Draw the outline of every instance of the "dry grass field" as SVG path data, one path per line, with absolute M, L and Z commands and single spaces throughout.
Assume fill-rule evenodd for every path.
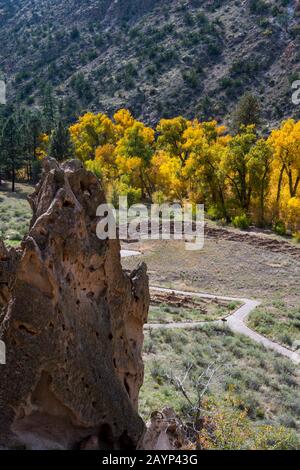
M 142 256 L 124 260 L 125 267 L 132 268 L 140 261 L 145 261 L 148 267 L 151 285 L 212 294 L 254 299 L 260 300 L 263 304 L 250 316 L 250 325 L 263 334 L 293 349 L 297 348 L 300 340 L 300 297 L 299 290 L 300 268 L 300 260 L 291 253 L 275 252 L 254 244 L 218 238 L 210 238 L 206 237 L 204 249 L 200 251 L 186 251 L 183 242 L 173 241 L 146 241 L 135 244 L 130 244 L 130 249 L 139 249 L 143 252 Z
M 291 361 L 263 348 L 244 336 L 235 335 L 225 328 L 207 325 L 198 327 L 193 331 L 175 330 L 154 330 L 146 333 L 145 352 L 146 373 L 145 384 L 142 390 L 141 411 L 146 417 L 149 409 L 159 409 L 170 404 L 183 416 L 187 414 L 188 405 L 181 392 L 170 384 L 172 373 L 182 378 L 191 363 L 193 374 L 202 373 L 210 363 L 222 363 L 222 370 L 211 386 L 208 395 L 208 400 L 217 401 L 219 408 L 226 407 L 227 421 L 233 419 L 231 414 L 244 409 L 255 432 L 261 424 L 282 425 L 299 433 L 300 417 L 299 369 Z M 272 251 L 260 246 L 260 241 L 248 243 L 219 238 L 206 238 L 203 251 L 187 252 L 182 242 L 168 241 L 149 241 L 130 245 L 130 249 L 139 249 L 143 254 L 139 257 L 123 259 L 124 267 L 132 268 L 141 261 L 145 261 L 148 266 L 151 285 L 176 289 L 260 300 L 262 305 L 250 316 L 249 326 L 292 349 L 298 349 L 300 337 L 300 304 L 299 285 L 300 261 L 292 254 Z M 191 380 L 186 386 L 192 397 L 195 393 L 195 386 Z M 168 311 L 164 313 L 167 322 L 170 315 Z M 150 320 L 155 315 L 151 307 Z M 160 310 L 160 322 L 164 320 Z
M 27 200 L 27 196 L 33 192 L 33 186 L 25 184 L 16 184 L 16 192 L 12 193 L 10 190 L 10 184 L 3 182 L 0 188 L 0 236 L 8 245 L 13 246 L 18 245 L 28 230 L 29 223 L 32 215 L 30 207 Z

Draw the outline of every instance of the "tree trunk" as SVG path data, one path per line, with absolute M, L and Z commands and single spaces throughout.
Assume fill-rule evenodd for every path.
M 268 174 L 269 168 L 266 168 L 266 169 L 263 176 L 261 184 L 260 197 L 260 222 L 262 227 L 264 227 L 265 223 L 265 193 L 267 190 L 266 182 Z
M 222 211 L 225 218 L 228 223 L 229 219 L 229 218 L 226 207 L 225 200 L 222 188 L 221 187 L 219 183 L 218 185 L 219 195 L 221 203 Z
M 12 184 L 11 191 L 14 192 L 15 192 L 15 167 L 13 164 L 12 169 Z
M 278 207 L 279 205 L 281 194 L 282 185 L 284 170 L 285 172 L 285 165 L 283 165 L 280 171 L 280 172 L 278 183 L 277 192 L 276 201 Z
M 298 188 L 300 181 L 300 176 L 297 176 L 295 184 L 293 188 L 293 189 L 292 193 L 293 191 L 292 197 L 296 197 Z
M 264 194 L 264 190 L 262 187 L 260 197 L 260 223 L 263 228 L 265 224 L 265 213 Z

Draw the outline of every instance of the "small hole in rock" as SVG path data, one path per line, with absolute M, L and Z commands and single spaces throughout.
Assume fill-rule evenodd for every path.
M 127 381 L 125 378 L 124 383 L 124 385 L 127 392 L 130 397 L 130 389 Z
M 74 207 L 73 203 L 69 201 L 65 200 L 67 201 L 64 201 L 63 206 L 64 207 Z

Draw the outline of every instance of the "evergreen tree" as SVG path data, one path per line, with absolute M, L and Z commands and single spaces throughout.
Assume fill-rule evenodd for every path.
M 57 103 L 56 99 L 54 95 L 53 88 L 50 86 L 45 86 L 42 102 L 42 112 L 44 120 L 44 124 L 45 132 L 50 135 L 51 131 L 54 129 L 57 119 Z
M 54 130 L 53 130 L 50 138 L 49 155 L 54 158 L 58 161 L 63 161 L 67 159 L 72 157 L 73 153 L 73 147 L 69 130 L 68 128 L 64 126 L 63 122 L 60 120 Z
M 255 125 L 257 128 L 260 124 L 261 120 L 261 113 L 260 104 L 258 98 L 250 93 L 245 93 L 241 98 L 238 103 L 236 108 L 232 115 L 232 121 L 231 128 L 234 133 L 238 133 L 243 126 Z
M 41 115 L 39 111 L 35 110 L 36 111 L 24 111 L 22 118 L 22 143 L 24 151 L 24 155 L 26 159 L 26 166 L 28 179 L 33 179 L 33 167 L 38 164 L 37 154 L 37 150 L 39 146 L 39 142 L 40 136 L 43 131 L 43 120 Z
M 14 114 L 7 119 L 2 129 L 1 141 L 0 150 L 0 159 L 2 168 L 6 171 L 10 173 L 11 180 L 12 184 L 11 189 L 13 193 L 15 190 L 16 173 L 18 169 L 22 166 L 23 162 L 21 141 L 21 137 L 17 118 Z

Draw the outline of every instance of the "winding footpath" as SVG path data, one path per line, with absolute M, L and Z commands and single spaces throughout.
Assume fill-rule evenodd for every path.
M 145 330 L 154 329 L 171 329 L 175 328 L 186 329 L 188 328 L 193 329 L 200 325 L 207 324 L 222 325 L 226 324 L 233 332 L 245 335 L 266 348 L 271 349 L 278 353 L 290 359 L 295 363 L 300 364 L 300 354 L 289 349 L 263 336 L 249 328 L 246 324 L 248 318 L 251 312 L 260 305 L 260 301 L 250 300 L 245 298 L 229 297 L 202 293 L 194 292 L 188 292 L 172 289 L 151 286 L 149 290 L 153 291 L 178 295 L 189 297 L 196 297 L 206 299 L 213 299 L 227 301 L 236 301 L 243 304 L 242 306 L 224 320 L 208 321 L 175 322 L 163 324 L 161 323 L 153 323 L 145 325 Z M 141 255 L 140 252 L 134 251 L 122 250 L 121 253 L 122 258 Z

